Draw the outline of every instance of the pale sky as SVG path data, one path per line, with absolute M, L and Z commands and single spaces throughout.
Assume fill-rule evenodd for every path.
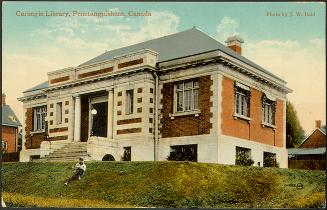
M 76 66 L 106 51 L 185 30 L 189 29 L 195 26 L 223 44 L 227 36 L 238 34 L 243 38 L 245 42 L 242 47 L 242 55 L 248 58 L 286 81 L 289 88 L 293 89 L 293 93 L 289 94 L 288 99 L 294 104 L 302 126 L 308 134 L 314 129 L 315 120 L 322 120 L 322 125 L 326 124 L 326 100 L 325 23 L 325 4 L 317 2 L 313 3 L 295 3 L 291 2 L 275 3 L 228 3 L 214 2 L 210 3 L 140 2 L 131 3 L 95 2 L 4 2 L 3 6 L 2 51 L 2 92 L 7 95 L 7 102 L 13 109 L 21 122 L 23 114 L 23 104 L 16 99 L 22 96 L 22 92 L 38 84 L 47 80 L 47 72 L 72 66 Z M 74 11 L 81 12 L 122 12 L 127 15 L 123 17 L 80 17 L 72 15 Z M 152 16 L 138 17 L 128 16 L 129 11 L 142 12 L 148 11 Z M 47 16 L 52 12 L 70 13 L 70 17 L 56 16 Z M 26 12 L 37 14 L 43 13 L 43 16 L 20 16 Z

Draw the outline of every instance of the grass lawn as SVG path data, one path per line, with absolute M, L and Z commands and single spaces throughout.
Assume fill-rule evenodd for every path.
M 64 180 L 72 174 L 72 170 L 67 168 L 75 163 L 31 163 L 3 163 L 3 182 L 4 200 L 9 206 L 40 207 L 164 207 L 181 208 L 185 207 L 216 208 L 252 208 L 299 208 L 318 207 L 325 201 L 325 171 L 312 171 L 292 169 L 264 168 L 254 167 L 231 166 L 216 164 L 185 162 L 86 162 L 87 168 L 86 175 L 80 180 L 71 182 L 68 186 L 64 186 Z M 300 182 L 303 187 L 296 187 Z

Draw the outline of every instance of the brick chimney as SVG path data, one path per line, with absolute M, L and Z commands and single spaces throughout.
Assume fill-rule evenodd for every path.
M 6 96 L 3 92 L 2 97 L 2 107 L 6 106 Z
M 241 54 L 242 48 L 241 49 L 241 44 L 245 42 L 244 41 L 240 36 L 236 35 L 230 37 L 229 36 L 225 42 L 229 48 L 238 53 Z
M 321 128 L 321 120 L 316 120 L 315 123 L 316 128 Z

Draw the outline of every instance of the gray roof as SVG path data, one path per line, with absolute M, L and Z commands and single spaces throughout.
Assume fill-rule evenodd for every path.
M 324 147 L 320 147 L 318 148 L 292 148 L 288 149 L 288 154 L 291 155 L 302 155 L 319 154 L 324 154 L 326 152 L 326 148 Z
M 192 29 L 150 40 L 136 44 L 109 51 L 102 54 L 94 58 L 79 65 L 79 66 L 83 66 L 107 60 L 110 60 L 117 56 L 137 51 L 144 49 L 150 49 L 155 51 L 159 53 L 158 63 L 162 62 L 193 55 L 199 54 L 210 51 L 219 50 L 251 66 L 256 68 L 269 75 L 281 81 L 285 82 L 285 81 L 253 62 L 232 50 L 208 35 L 197 29 L 194 26 Z M 25 91 L 26 92 L 47 88 L 48 86 L 48 82 L 45 82 Z
M 161 62 L 189 56 L 206 52 L 216 50 L 220 50 L 229 55 L 249 65 L 259 69 L 267 74 L 276 78 L 284 82 L 285 81 L 246 58 L 242 56 L 211 37 L 197 29 L 194 26 L 192 29 L 186 30 L 181 32 L 166 36 L 150 40 L 140 43 L 117 49 L 106 52 L 94 58 L 79 65 L 80 66 L 88 65 L 94 63 L 112 59 L 117 56 L 131 52 L 140 50 L 145 49 L 150 49 L 155 51 L 159 53 L 158 62 Z
M 2 125 L 14 126 L 15 127 L 21 126 L 21 124 L 19 120 L 9 105 L 6 105 L 2 107 Z
M 33 87 L 23 92 L 23 93 L 28 92 L 29 92 L 42 89 L 46 88 L 50 85 L 48 85 L 48 81 L 44 82 Z

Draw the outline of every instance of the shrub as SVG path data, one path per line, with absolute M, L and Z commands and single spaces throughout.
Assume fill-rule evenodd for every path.
M 249 154 L 245 152 L 240 152 L 238 155 L 237 153 L 236 160 L 235 164 L 238 165 L 249 166 L 253 165 L 254 161 L 250 158 Z

